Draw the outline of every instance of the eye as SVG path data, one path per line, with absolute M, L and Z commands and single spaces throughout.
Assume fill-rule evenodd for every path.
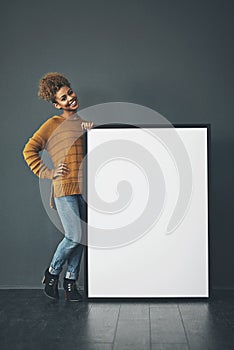
M 73 89 L 69 90 L 68 94 L 71 95 L 73 94 L 73 90 L 71 90 Z
M 62 97 L 61 100 L 61 101 L 65 101 L 66 99 L 66 97 Z

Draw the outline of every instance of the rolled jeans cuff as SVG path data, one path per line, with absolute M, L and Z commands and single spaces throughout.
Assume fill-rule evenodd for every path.
M 49 268 L 49 272 L 53 275 L 59 275 L 61 271 L 61 269 L 59 270 L 57 270 L 50 266 Z
M 66 280 L 67 279 L 76 280 L 78 279 L 77 273 L 76 275 L 74 272 L 71 272 L 67 271 L 65 275 Z

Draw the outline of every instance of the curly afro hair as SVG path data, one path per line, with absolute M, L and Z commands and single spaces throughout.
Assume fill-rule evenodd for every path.
M 39 87 L 38 96 L 43 99 L 50 102 L 54 103 L 56 102 L 55 97 L 56 92 L 63 86 L 66 86 L 70 87 L 71 85 L 67 78 L 65 77 L 61 74 L 57 72 L 50 72 L 46 74 L 40 79 Z

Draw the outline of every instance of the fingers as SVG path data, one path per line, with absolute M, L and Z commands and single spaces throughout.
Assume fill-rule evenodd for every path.
M 70 169 L 68 168 L 66 163 L 60 163 L 58 167 L 58 171 L 61 175 L 65 175 L 69 173 L 70 171 Z
M 66 171 L 69 170 L 68 165 L 67 167 L 67 163 L 63 162 L 59 164 L 58 167 L 59 168 L 60 168 Z
M 58 176 L 64 176 L 68 175 L 68 174 L 70 171 L 70 169 L 68 168 L 66 163 L 60 163 L 57 167 L 54 174 L 54 178 Z
M 83 129 L 90 130 L 94 125 L 94 123 L 92 122 L 82 122 L 81 125 L 82 131 Z

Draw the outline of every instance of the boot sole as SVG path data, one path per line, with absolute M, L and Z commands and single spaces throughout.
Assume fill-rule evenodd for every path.
M 52 300 L 57 300 L 58 302 L 59 298 L 56 298 L 49 295 L 45 292 L 45 289 L 43 292 L 45 296 L 46 296 Z
M 72 302 L 79 302 L 84 300 L 82 298 L 78 299 L 71 299 L 68 297 L 66 291 L 65 294 L 65 301 Z

